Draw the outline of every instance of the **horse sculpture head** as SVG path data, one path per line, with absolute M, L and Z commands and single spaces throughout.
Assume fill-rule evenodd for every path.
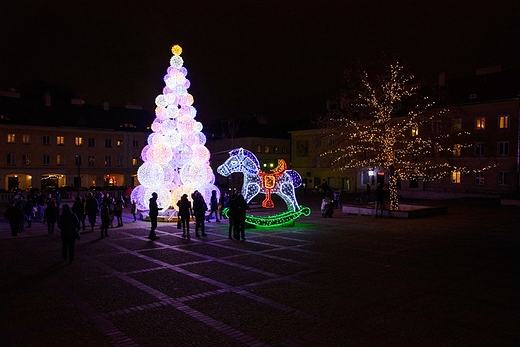
M 260 165 L 255 155 L 249 151 L 242 148 L 238 148 L 233 150 L 229 152 L 230 157 L 221 165 L 217 168 L 217 172 L 221 175 L 226 177 L 233 173 L 239 172 L 253 174 L 257 174 L 260 170 Z

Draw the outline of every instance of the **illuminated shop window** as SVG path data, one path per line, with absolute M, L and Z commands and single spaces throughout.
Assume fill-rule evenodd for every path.
M 452 171 L 451 176 L 451 183 L 458 184 L 460 184 L 461 175 L 460 171 Z

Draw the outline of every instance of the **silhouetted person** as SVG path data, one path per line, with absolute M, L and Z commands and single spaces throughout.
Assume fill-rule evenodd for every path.
M 381 210 L 381 217 L 383 217 L 384 203 L 386 192 L 384 186 L 380 183 L 379 182 L 375 193 L 376 197 L 376 199 L 375 218 L 377 218 L 377 214 L 379 207 Z
M 118 199 L 114 205 L 114 212 L 115 216 L 117 219 L 118 223 L 118 227 L 122 227 L 123 225 L 122 214 L 123 208 L 125 203 L 122 196 Z
M 237 233 L 236 235 L 235 221 L 235 217 L 237 213 L 237 194 L 233 194 L 229 200 L 228 204 L 229 232 L 229 237 L 230 239 L 234 238 L 238 238 Z M 232 234 L 233 231 L 233 236 Z
M 212 195 L 210 199 L 210 213 L 206 219 L 207 222 L 210 222 L 210 218 L 214 213 L 215 218 L 217 222 L 221 222 L 220 221 L 218 217 L 218 200 L 216 194 L 217 193 L 216 190 L 212 190 Z
M 99 213 L 99 205 L 97 200 L 93 195 L 92 193 L 89 193 L 86 202 L 85 207 L 86 213 L 88 217 L 89 223 L 91 226 L 91 231 L 95 230 L 94 229 L 97 214 Z
M 135 200 L 132 200 L 131 207 L 131 212 L 133 216 L 134 220 L 134 223 L 137 219 L 136 218 L 137 208 L 137 204 Z
M 108 232 L 108 230 L 110 222 L 110 214 L 109 207 L 104 202 L 101 207 L 100 215 L 101 223 L 101 238 L 105 237 L 109 237 Z
M 84 209 L 84 205 L 80 196 L 77 196 L 75 202 L 73 203 L 72 210 L 76 215 L 83 227 L 83 231 L 85 231 Z
M 204 229 L 205 229 L 204 222 L 205 218 L 205 214 L 207 210 L 207 205 L 204 200 L 203 196 L 199 193 L 198 192 L 195 196 L 193 204 L 193 210 L 195 217 L 195 227 L 196 237 L 199 237 L 198 231 L 200 228 L 202 236 L 206 236 Z
M 149 201 L 149 215 L 151 222 L 151 229 L 148 238 L 152 240 L 155 240 L 159 238 L 155 233 L 156 227 L 157 229 L 157 219 L 160 208 L 158 208 L 157 201 L 158 196 L 156 192 L 152 192 L 152 197 Z
M 58 222 L 58 226 L 61 230 L 62 248 L 62 252 L 63 260 L 67 260 L 67 252 L 69 256 L 69 260 L 71 263 L 74 261 L 75 251 L 75 243 L 76 239 L 79 239 L 79 232 L 80 226 L 79 221 L 77 217 L 70 209 L 68 204 L 63 204 L 63 210 Z
M 178 214 L 178 218 L 179 216 L 182 226 L 183 232 L 182 236 L 185 237 L 190 238 L 189 229 L 189 223 L 190 217 L 192 213 L 191 203 L 188 199 L 188 198 L 187 194 L 183 194 L 180 199 L 177 203 L 177 205 L 179 209 Z M 197 233 L 196 236 L 198 236 Z
M 23 216 L 22 212 L 16 204 L 15 200 L 11 201 L 9 206 L 5 212 L 5 218 L 8 219 L 11 230 L 12 236 L 17 236 L 17 235 L 20 231 L 20 224 L 22 220 L 23 222 Z
M 58 213 L 56 205 L 53 199 L 47 204 L 47 206 L 44 212 L 44 223 L 47 223 L 48 234 L 52 234 L 54 233 L 55 225 L 58 215 Z
M 366 202 L 369 202 L 370 201 L 371 189 L 370 185 L 367 182 L 367 187 L 365 193 L 366 198 Z
M 238 237 L 235 238 L 245 240 L 245 228 L 246 214 L 248 206 L 243 196 L 239 194 L 236 199 L 236 205 L 235 222 L 234 220 L 235 228 L 235 232 Z

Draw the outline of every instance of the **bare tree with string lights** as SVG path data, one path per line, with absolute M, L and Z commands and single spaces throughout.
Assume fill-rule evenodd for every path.
M 390 210 L 398 210 L 397 184 L 399 180 L 434 180 L 454 173 L 465 174 L 474 171 L 465 167 L 464 160 L 457 157 L 457 152 L 470 145 L 462 144 L 469 133 L 463 132 L 450 132 L 435 129 L 435 120 L 448 116 L 447 109 L 436 107 L 431 97 L 422 93 L 417 85 L 412 83 L 414 76 L 406 72 L 402 64 L 397 63 L 384 66 L 384 72 L 371 76 L 364 70 L 353 79 L 358 83 L 350 86 L 341 96 L 340 110 L 320 118 L 319 123 L 323 131 L 321 136 L 332 141 L 321 141 L 329 144 L 319 156 L 322 162 L 338 170 L 368 167 L 385 169 L 389 176 Z M 495 165 L 491 165 L 477 170 L 489 169 Z M 348 76 L 353 81 L 351 72 Z

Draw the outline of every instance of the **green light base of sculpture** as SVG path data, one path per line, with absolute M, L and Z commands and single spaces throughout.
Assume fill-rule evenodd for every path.
M 246 215 L 246 223 L 254 227 L 265 228 L 269 228 L 283 226 L 293 226 L 295 219 L 301 216 L 309 216 L 311 211 L 309 207 L 300 206 L 300 209 L 296 211 L 292 211 L 288 210 L 279 214 L 263 217 L 248 215 Z M 227 219 L 228 215 L 228 208 L 225 208 L 222 213 Z

